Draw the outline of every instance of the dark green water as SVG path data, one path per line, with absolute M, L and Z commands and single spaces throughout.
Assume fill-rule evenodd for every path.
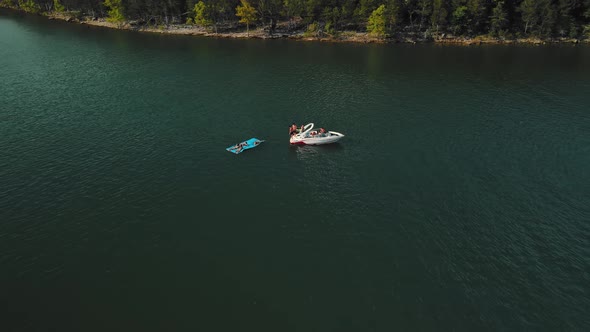
M 439 47 L 431 45 L 350 45 L 249 40 L 243 41 L 151 35 L 89 28 L 0 12 L 0 330 L 5 331 L 274 331 L 589 330 L 590 324 L 590 47 Z M 339 145 L 297 148 L 288 146 L 287 125 L 309 121 L 347 135 Z M 262 146 L 237 156 L 225 151 L 225 147 L 252 136 L 267 140 Z

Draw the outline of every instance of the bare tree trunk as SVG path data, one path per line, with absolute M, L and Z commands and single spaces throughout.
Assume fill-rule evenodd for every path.
M 421 16 L 419 29 L 422 30 L 422 28 L 424 21 L 424 16 L 425 16 L 424 14 L 426 5 L 424 3 L 421 9 L 420 16 Z

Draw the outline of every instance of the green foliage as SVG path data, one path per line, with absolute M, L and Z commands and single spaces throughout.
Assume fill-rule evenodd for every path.
M 25 0 L 19 0 L 18 2 L 19 8 L 20 8 L 26 12 L 35 14 L 40 12 L 41 9 L 39 5 L 32 0 L 23 1 Z
M 554 34 L 555 29 L 557 21 L 557 12 L 556 8 L 554 4 L 551 0 L 538 0 L 541 4 L 540 23 L 538 34 L 544 37 L 548 37 Z
M 537 13 L 537 9 L 536 0 L 523 0 L 523 1 L 518 9 L 521 13 L 522 17 L 522 21 L 524 22 L 524 33 L 526 34 L 530 28 L 532 28 L 536 25 L 539 18 Z
M 297 17 L 297 16 L 301 16 L 303 11 L 304 6 L 302 0 L 284 0 L 283 3 L 283 9 L 282 14 L 288 18 Z
M 60 13 L 65 11 L 65 7 L 58 1 L 60 0 L 53 0 L 53 4 L 54 11 L 59 12 L 61 12 Z
M 576 30 L 575 23 L 575 16 L 571 13 L 580 9 L 579 6 L 580 5 L 579 1 L 565 0 L 557 0 L 557 8 L 558 14 L 557 23 L 558 27 L 559 35 L 563 36 L 567 34 L 573 32 L 570 30 L 574 30 L 574 35 L 576 34 L 575 31 Z
M 324 30 L 326 34 L 334 36 L 337 33 L 335 29 L 334 28 L 333 24 L 331 22 L 327 22 L 324 28 Z
M 377 1 L 375 0 L 360 0 L 358 4 L 358 5 L 354 11 L 354 15 L 355 19 L 359 22 L 366 22 L 369 16 L 377 7 Z
M 367 31 L 372 35 L 379 38 L 384 38 L 386 35 L 386 28 L 385 9 L 385 5 L 381 5 L 376 9 L 372 12 L 368 20 L 367 27 Z
M 280 14 L 282 10 L 283 0 L 257 0 L 257 8 L 259 21 L 264 22 L 270 23 L 270 28 L 273 29 L 274 25 L 278 21 Z
M 447 18 L 448 14 L 445 4 L 443 0 L 434 0 L 433 3 L 433 7 L 431 19 L 432 27 L 436 29 L 438 31 L 441 26 L 445 26 L 447 22 Z
M 574 24 L 572 24 L 569 30 L 569 37 L 574 39 L 579 37 L 580 35 L 580 29 Z
M 355 3 L 352 1 L 347 1 L 340 7 L 341 19 L 350 20 L 351 20 L 355 9 Z
M 468 27 L 471 32 L 475 34 L 485 32 L 488 18 L 487 10 L 488 10 L 488 0 L 468 0 L 466 4 L 468 12 Z
M 123 22 L 125 19 L 125 17 L 123 13 L 124 9 L 123 10 L 122 0 L 105 0 L 104 5 L 108 10 L 108 14 L 107 21 L 110 22 L 119 24 Z
M 321 18 L 326 22 L 332 21 L 331 20 L 332 12 L 332 8 L 330 7 L 325 7 L 322 12 Z
M 551 0 L 523 0 L 523 1 L 518 9 L 522 15 L 522 20 L 524 24 L 524 33 L 531 33 L 538 36 L 548 36 L 552 35 L 557 23 L 557 11 L 555 6 Z
M 203 1 L 198 1 L 200 2 L 196 3 L 193 9 L 194 18 L 193 21 L 196 24 L 206 27 L 210 26 L 214 23 L 213 22 L 210 17 L 209 9 L 205 4 Z
M 490 34 L 498 36 L 504 36 L 505 33 L 509 23 L 508 18 L 508 14 L 504 7 L 504 1 L 501 0 L 497 2 L 495 9 L 493 9 L 491 18 Z
M 236 15 L 240 18 L 239 22 L 241 23 L 245 23 L 247 26 L 247 32 L 249 35 L 249 25 L 255 22 L 257 17 L 255 8 L 246 0 L 241 0 L 241 5 L 238 5 L 236 9 Z
M 304 34 L 305 37 L 316 37 L 318 33 L 319 27 L 318 23 L 316 22 L 312 22 L 314 23 L 309 24 Z
M 432 0 L 418 0 L 416 12 L 419 14 L 420 18 L 420 29 L 425 25 L 426 25 L 429 18 L 432 12 Z
M 290 20 L 289 29 L 300 27 L 300 18 L 309 26 L 317 28 L 313 33 L 317 35 L 321 31 L 332 34 L 344 29 L 355 30 L 365 25 L 376 10 L 384 6 L 385 33 L 379 28 L 376 33 L 380 35 L 390 32 L 409 31 L 413 36 L 452 32 L 456 35 L 472 35 L 489 34 L 495 36 L 511 35 L 549 37 L 557 36 L 577 38 L 587 34 L 586 26 L 590 25 L 590 0 L 168 0 L 164 1 L 152 0 L 0 0 L 0 6 L 19 8 L 24 11 L 35 13 L 46 7 L 60 13 L 66 9 L 96 15 L 102 13 L 101 3 L 110 22 L 121 23 L 128 19 L 142 21 L 154 26 L 184 21 L 188 24 L 196 24 L 208 27 L 214 25 L 217 30 L 218 22 L 245 24 L 249 34 L 249 25 L 260 22 L 274 30 L 280 21 Z
M 389 26 L 389 30 L 394 30 L 398 28 L 403 22 L 403 0 L 387 0 L 385 6 L 385 12 L 386 22 Z
M 466 30 L 467 26 L 467 12 L 468 10 L 466 6 L 459 6 L 454 11 L 452 16 L 452 20 L 454 28 L 454 32 L 455 34 L 464 32 Z
M 338 7 L 334 7 L 332 10 L 331 17 L 331 21 L 333 24 L 336 28 L 341 19 L 341 12 L 339 8 Z
M 325 32 L 330 33 L 328 34 L 333 34 L 340 21 L 341 17 L 341 13 L 339 8 L 337 7 L 326 7 L 323 11 L 321 17 L 324 22 L 326 22 L 326 27 L 324 28 Z M 330 32 L 327 31 L 330 30 Z
M 12 0 L 0 0 L 0 7 L 10 8 L 14 7 L 14 4 Z
M 322 2 L 321 0 L 303 0 L 304 6 L 305 21 L 310 22 L 316 19 L 318 19 L 321 12 Z

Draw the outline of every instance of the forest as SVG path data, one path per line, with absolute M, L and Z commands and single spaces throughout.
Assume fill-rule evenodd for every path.
M 590 0 L 0 0 L 0 6 L 16 8 L 30 12 L 50 12 L 55 11 L 72 12 L 95 18 L 105 17 L 112 22 L 135 22 L 139 24 L 167 25 L 174 24 L 192 24 L 214 29 L 236 29 L 255 26 L 262 27 L 271 34 L 280 23 L 289 30 L 303 29 L 309 32 L 335 35 L 343 31 L 367 32 L 381 38 L 403 34 L 417 34 L 428 37 L 446 34 L 469 37 L 485 35 L 500 38 L 524 38 L 528 37 L 549 38 L 590 38 Z

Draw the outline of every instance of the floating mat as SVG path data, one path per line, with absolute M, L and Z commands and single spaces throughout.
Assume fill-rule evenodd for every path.
M 235 154 L 239 154 L 245 150 L 250 149 L 256 147 L 261 143 L 265 141 L 264 140 L 260 140 L 256 138 L 251 138 L 251 139 L 229 147 L 226 150 Z M 241 148 L 238 146 L 242 145 L 242 147 Z

